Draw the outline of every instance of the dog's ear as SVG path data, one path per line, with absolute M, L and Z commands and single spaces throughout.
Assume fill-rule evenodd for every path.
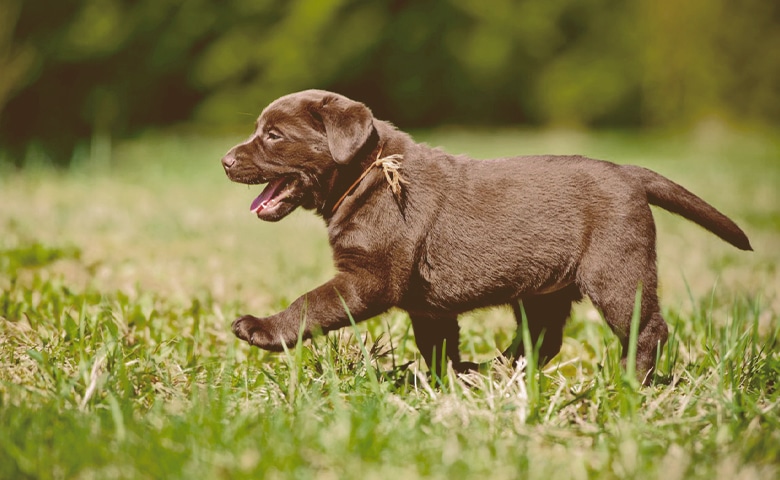
M 324 126 L 331 155 L 335 162 L 339 164 L 348 164 L 368 140 L 374 128 L 373 123 L 373 116 L 370 110 L 364 104 L 339 96 L 334 95 L 325 98 L 313 114 L 319 116 Z

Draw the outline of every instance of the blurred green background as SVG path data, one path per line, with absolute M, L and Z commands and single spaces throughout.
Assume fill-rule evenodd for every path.
M 305 88 L 328 88 L 367 103 L 378 117 L 388 119 L 403 128 L 424 128 L 442 124 L 646 128 L 685 128 L 712 120 L 729 125 L 777 125 L 780 120 L 780 2 L 773 0 L 524 0 L 378 0 L 226 0 L 0 0 L 0 147 L 4 160 L 21 166 L 31 154 L 64 165 L 99 139 L 122 139 L 153 128 L 176 125 L 216 132 L 236 132 L 238 125 L 246 129 L 265 104 L 281 95 Z

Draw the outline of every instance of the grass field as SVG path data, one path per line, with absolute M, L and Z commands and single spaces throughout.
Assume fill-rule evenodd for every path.
M 334 273 L 322 222 L 309 212 L 299 211 L 277 224 L 260 223 L 248 211 L 258 188 L 231 184 L 220 169 L 219 158 L 238 138 L 202 138 L 192 135 L 151 136 L 114 146 L 111 156 L 99 145 L 67 171 L 54 171 L 31 157 L 24 172 L 0 167 L 0 478 L 289 478 L 362 479 L 464 478 L 777 479 L 780 475 L 780 296 L 780 145 L 777 135 L 706 129 L 687 135 L 445 130 L 420 134 L 418 139 L 479 157 L 529 153 L 577 153 L 652 168 L 680 182 L 735 219 L 748 232 L 756 252 L 740 252 L 687 221 L 658 210 L 661 299 L 672 336 L 659 361 L 655 385 L 639 389 L 619 369 L 620 346 L 588 302 L 578 306 L 567 328 L 563 351 L 544 369 L 515 370 L 497 362 L 483 373 L 433 383 L 418 359 L 406 314 L 395 310 L 356 327 L 319 338 L 284 354 L 269 354 L 236 341 L 228 325 L 238 314 L 270 315 Z M 484 362 L 509 343 L 512 323 L 507 310 L 491 309 L 465 315 L 461 348 L 466 357 Z

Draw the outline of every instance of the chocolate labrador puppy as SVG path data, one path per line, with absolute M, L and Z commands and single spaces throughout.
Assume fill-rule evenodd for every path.
M 288 309 L 264 319 L 246 315 L 232 322 L 234 335 L 260 348 L 276 351 L 295 344 L 301 330 L 304 338 L 350 325 L 349 314 L 359 323 L 395 306 L 408 311 L 419 350 L 429 366 L 440 365 L 444 354 L 459 372 L 475 366 L 460 360 L 458 314 L 477 308 L 511 304 L 519 324 L 524 309 L 533 343 L 539 346 L 541 359 L 551 359 L 560 349 L 564 324 L 574 302 L 587 295 L 622 342 L 624 362 L 637 289 L 641 288 L 641 306 L 636 363 L 639 379 L 648 382 L 658 350 L 667 339 L 667 326 L 658 309 L 654 220 L 649 205 L 656 205 L 693 221 L 739 249 L 752 250 L 748 238 L 734 222 L 686 189 L 647 169 L 575 156 L 529 156 L 477 161 L 417 143 L 389 123 L 376 119 L 365 105 L 328 91 L 308 90 L 278 98 L 263 111 L 249 140 L 232 148 L 221 160 L 227 176 L 235 182 L 267 185 L 250 207 L 261 220 L 278 221 L 298 207 L 316 211 L 325 220 L 338 274 L 333 279 L 295 300 Z M 506 355 L 523 355 L 522 345 Z

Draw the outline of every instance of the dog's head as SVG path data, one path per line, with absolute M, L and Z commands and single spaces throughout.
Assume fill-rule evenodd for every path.
M 365 105 L 334 93 L 317 90 L 308 90 L 281 97 L 266 107 L 257 120 L 254 132 L 248 140 L 232 148 L 221 160 L 227 176 L 233 181 L 246 184 L 268 184 L 251 205 L 251 211 L 263 220 L 278 221 L 299 206 L 310 209 L 322 207 L 328 199 L 336 170 L 349 164 L 367 143 L 374 130 L 372 113 Z

